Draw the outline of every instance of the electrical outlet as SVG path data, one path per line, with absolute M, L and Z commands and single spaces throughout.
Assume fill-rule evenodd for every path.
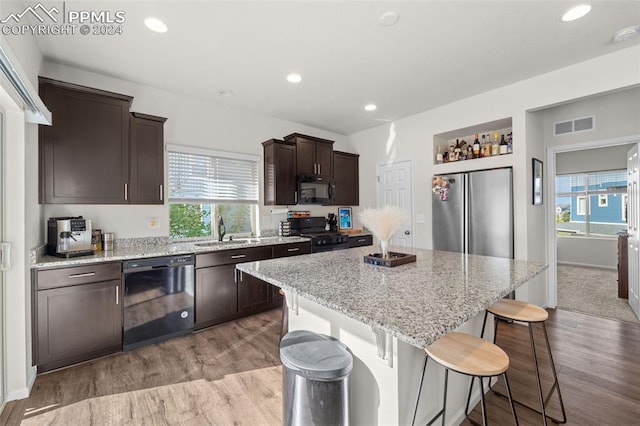
M 423 214 L 417 214 L 416 217 L 416 223 L 421 224 L 425 223 L 425 215 Z
M 148 220 L 148 227 L 151 229 L 155 229 L 159 227 L 159 222 L 157 217 L 149 217 Z

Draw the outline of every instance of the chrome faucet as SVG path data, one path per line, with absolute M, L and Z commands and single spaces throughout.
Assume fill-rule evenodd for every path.
M 223 241 L 224 236 L 226 233 L 226 229 L 222 216 L 219 216 L 218 225 L 218 241 Z

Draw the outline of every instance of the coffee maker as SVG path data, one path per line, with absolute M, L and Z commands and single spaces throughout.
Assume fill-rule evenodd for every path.
M 92 232 L 91 221 L 80 216 L 76 217 L 54 217 L 48 219 L 48 231 L 47 254 L 59 257 L 67 258 L 95 254 L 91 244 Z

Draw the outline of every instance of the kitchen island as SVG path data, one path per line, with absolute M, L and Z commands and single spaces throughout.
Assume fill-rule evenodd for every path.
M 351 378 L 351 423 L 366 425 L 410 424 L 424 352 L 422 348 L 452 330 L 459 330 L 479 335 L 484 309 L 545 271 L 548 265 L 540 263 L 428 250 L 400 249 L 417 256 L 417 262 L 391 268 L 364 264 L 363 257 L 371 252 L 371 247 L 314 254 L 288 259 L 277 259 L 236 265 L 238 269 L 285 290 L 289 309 L 289 330 L 306 329 L 334 336 L 347 345 L 354 355 L 354 368 Z M 443 386 L 443 370 L 431 362 L 425 381 L 425 396 L 416 422 L 421 425 L 439 409 Z M 469 378 L 453 374 L 449 382 L 448 423 L 457 424 L 462 420 Z M 493 338 L 490 332 L 485 338 Z

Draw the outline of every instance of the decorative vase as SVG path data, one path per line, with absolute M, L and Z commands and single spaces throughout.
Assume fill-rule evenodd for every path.
M 383 260 L 389 257 L 388 247 L 389 249 L 389 241 L 387 240 L 383 240 L 385 241 L 380 241 L 380 247 Z

